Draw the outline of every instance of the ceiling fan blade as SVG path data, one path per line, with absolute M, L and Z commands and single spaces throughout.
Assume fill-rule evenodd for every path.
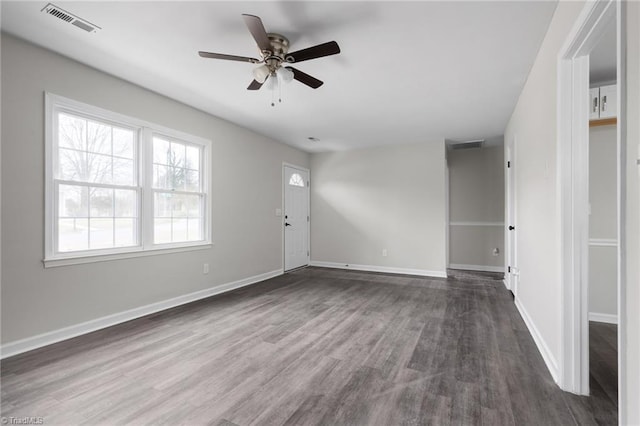
M 294 78 L 304 84 L 314 89 L 316 89 L 323 85 L 323 81 L 317 79 L 303 72 L 292 67 L 285 67 L 290 70 L 294 73 Z
M 246 14 L 242 14 L 245 23 L 261 51 L 271 51 L 272 49 L 270 41 L 261 19 L 257 16 Z
M 287 62 L 294 63 L 317 58 L 328 56 L 340 53 L 340 49 L 339 45 L 334 41 L 329 42 L 318 45 L 297 51 L 287 54 L 285 58 Z
M 258 90 L 262 87 L 263 83 L 261 83 L 255 80 L 253 80 L 247 88 L 247 90 Z
M 255 58 L 245 57 L 232 55 L 215 53 L 209 52 L 199 51 L 198 53 L 200 57 L 207 58 L 219 59 L 237 61 L 243 62 L 256 63 L 262 62 Z

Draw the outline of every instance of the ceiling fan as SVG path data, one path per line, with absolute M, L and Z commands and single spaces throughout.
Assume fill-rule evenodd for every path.
M 201 57 L 253 63 L 254 64 L 263 64 L 253 70 L 254 79 L 246 89 L 251 90 L 258 90 L 270 78 L 276 81 L 279 76 L 283 81 L 288 82 L 294 79 L 312 88 L 316 89 L 321 86 L 323 82 L 291 66 L 285 66 L 285 64 L 291 64 L 340 53 L 340 48 L 336 42 L 332 41 L 304 49 L 289 53 L 289 40 L 282 35 L 274 33 L 267 33 L 261 20 L 258 16 L 243 14 L 244 20 L 260 51 L 261 59 L 200 51 L 198 52 Z

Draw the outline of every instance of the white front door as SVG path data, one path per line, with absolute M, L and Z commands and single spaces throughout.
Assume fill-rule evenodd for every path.
M 285 257 L 284 267 L 285 271 L 308 265 L 309 263 L 309 171 L 288 166 L 284 166 L 284 235 L 284 259 Z

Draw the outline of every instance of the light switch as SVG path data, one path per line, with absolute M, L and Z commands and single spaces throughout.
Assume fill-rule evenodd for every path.
M 275 210 L 275 216 L 280 217 L 282 216 L 282 209 L 278 208 L 276 209 Z

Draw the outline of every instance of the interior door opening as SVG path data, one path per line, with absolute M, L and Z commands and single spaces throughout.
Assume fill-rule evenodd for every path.
M 618 220 L 617 185 L 618 168 L 617 155 L 617 81 L 616 46 L 616 22 L 611 18 L 599 40 L 589 54 L 589 91 L 588 174 L 588 249 L 585 254 L 588 264 L 586 279 L 588 319 L 587 323 L 589 384 L 590 394 L 599 393 L 603 400 L 611 404 L 612 411 L 618 404 L 618 346 L 617 342 L 618 328 L 617 284 L 618 280 Z
M 620 101 L 627 88 L 625 77 L 625 32 L 624 27 L 625 3 L 611 0 L 588 2 L 561 50 L 558 63 L 558 163 L 560 223 L 562 302 L 561 364 L 559 370 L 559 383 L 564 390 L 582 395 L 604 391 L 614 408 L 606 411 L 617 411 L 619 424 L 626 424 L 623 415 L 627 403 L 617 391 L 625 388 L 625 365 L 621 357 L 625 352 L 625 341 L 621 338 L 625 333 L 625 280 L 620 272 L 626 269 L 624 222 L 620 220 L 625 195 L 622 191 L 626 177 L 624 167 L 626 159 L 624 131 L 626 116 L 625 103 Z M 607 337 L 597 336 L 598 330 L 590 328 L 590 320 L 613 319 L 613 311 L 598 316 L 594 309 L 612 309 L 614 305 L 618 330 Z M 594 77 L 600 65 L 605 65 L 601 71 L 610 72 L 608 78 Z M 610 365 L 604 387 L 602 366 Z M 612 125 L 608 136 L 601 134 L 604 127 Z M 602 350 L 607 344 L 614 352 L 607 355 Z M 608 307 L 602 304 L 606 298 L 611 302 Z M 592 129 L 602 127 L 597 135 Z M 604 255 L 609 248 L 613 252 Z

